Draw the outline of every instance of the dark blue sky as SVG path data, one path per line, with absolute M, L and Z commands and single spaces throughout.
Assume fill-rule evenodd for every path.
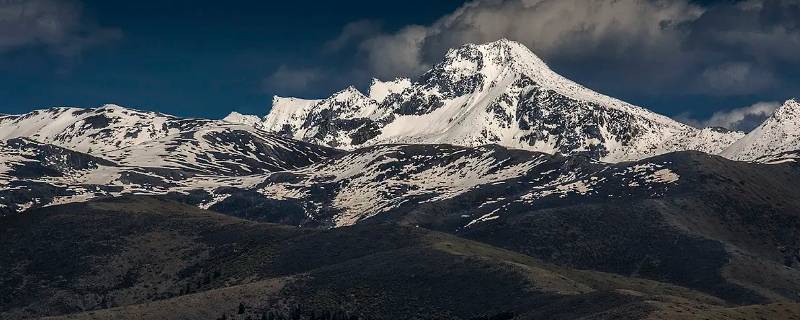
M 547 6 L 530 8 L 517 1 L 486 0 L 454 14 L 465 1 L 432 0 L 382 1 L 174 1 L 24 0 L 10 3 L 24 9 L 16 16 L 0 18 L 0 113 L 17 113 L 57 105 L 95 106 L 110 103 L 180 115 L 219 118 L 231 111 L 264 115 L 274 94 L 321 98 L 351 83 L 363 88 L 372 76 L 413 75 L 421 70 L 399 57 L 387 67 L 374 62 L 401 52 L 389 46 L 414 33 L 409 24 L 425 27 L 424 46 L 416 49 L 420 66 L 433 63 L 447 46 L 506 37 L 528 44 L 559 72 L 594 89 L 671 116 L 681 116 L 690 121 L 701 121 L 715 112 L 744 107 L 760 101 L 780 101 L 798 94 L 798 56 L 769 53 L 783 35 L 786 40 L 785 51 L 800 48 L 796 15 L 797 0 L 766 0 L 758 10 L 737 8 L 735 1 L 704 1 L 676 5 L 643 7 L 635 1 L 620 1 L 622 5 L 591 9 L 592 16 L 581 17 L 582 1 L 554 1 Z M 779 40 L 767 43 L 748 39 L 737 42 L 710 41 L 733 29 L 745 35 L 756 31 Z M 653 29 L 632 15 L 649 15 L 660 19 Z M 536 22 L 550 18 L 548 11 L 577 13 L 542 24 Z M 547 39 L 550 27 L 559 40 Z M 446 15 L 451 22 L 438 20 Z
M 338 35 L 346 23 L 361 19 L 380 19 L 387 28 L 396 28 L 409 23 L 428 23 L 460 6 L 457 1 L 410 0 L 388 6 L 376 1 L 224 1 L 142 1 L 86 0 L 81 3 L 83 9 L 82 18 L 100 27 L 119 29 L 121 37 L 86 48 L 78 57 L 53 54 L 44 46 L 21 47 L 0 55 L 0 112 L 15 113 L 56 105 L 93 106 L 107 102 L 187 116 L 220 117 L 232 110 L 262 114 L 266 112 L 273 94 L 281 94 L 262 86 L 262 80 L 283 64 L 304 63 L 307 59 L 339 65 L 349 63 L 347 56 L 320 53 L 324 43 Z M 334 89 L 323 86 L 308 89 L 308 96 L 321 96 Z

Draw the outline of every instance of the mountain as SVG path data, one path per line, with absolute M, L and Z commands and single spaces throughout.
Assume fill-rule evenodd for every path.
M 162 138 L 148 141 L 106 153 L 105 157 L 123 166 L 150 167 L 169 169 L 177 169 L 195 174 L 201 174 L 223 176 L 240 176 L 298 169 L 337 153 L 338 151 L 332 149 L 298 141 L 257 130 L 250 126 L 221 123 L 215 123 L 201 128 L 195 128 Z
M 800 157 L 800 103 L 796 100 L 788 100 L 758 127 L 723 151 L 721 155 L 734 160 L 773 163 L 789 161 L 794 161 Z
M 256 116 L 250 115 L 244 115 L 240 113 L 236 112 L 232 112 L 221 120 L 223 121 L 236 124 L 243 124 L 247 125 L 252 126 L 258 129 L 263 129 L 262 122 L 261 124 L 261 119 Z
M 639 161 L 611 164 L 583 155 L 562 156 L 490 145 L 471 147 L 437 144 L 376 145 L 347 152 L 325 148 L 226 122 L 210 122 L 199 128 L 190 128 L 181 133 L 108 152 L 102 157 L 22 138 L 11 139 L 1 144 L 0 208 L 7 216 L 45 206 L 136 194 L 153 195 L 250 220 L 321 229 L 388 223 L 416 226 L 469 238 L 556 264 L 644 278 L 686 287 L 739 304 L 789 300 L 800 288 L 796 266 L 800 263 L 799 204 L 795 183 L 800 177 L 797 167 L 738 162 L 698 152 L 672 153 Z M 762 268 L 769 276 L 754 278 L 755 268 Z M 710 137 L 718 131 L 707 130 Z
M 678 137 L 673 141 L 665 142 L 666 149 L 670 150 L 689 151 L 698 151 L 710 154 L 719 154 L 724 150 L 745 136 L 745 133 L 738 131 L 733 131 L 725 128 L 715 127 L 709 127 L 694 131 Z
M 800 316 L 799 304 L 787 302 L 742 307 L 687 288 L 644 279 L 558 266 L 493 246 L 421 228 L 383 224 L 323 230 L 313 230 L 242 220 L 174 202 L 145 197 L 125 197 L 36 209 L 23 216 L 0 217 L 0 269 L 0 312 L 5 320 L 51 316 L 55 319 L 372 319 L 659 319 L 680 317 L 690 319 L 760 319 L 780 314 L 787 317 Z
M 299 199 L 305 203 L 305 216 L 327 225 L 346 226 L 374 217 L 398 211 L 406 211 L 427 203 L 439 203 L 484 189 L 490 189 L 492 194 L 502 199 L 509 188 L 519 188 L 531 192 L 523 197 L 532 203 L 551 197 L 556 198 L 571 194 L 613 196 L 602 189 L 607 187 L 617 193 L 659 194 L 679 178 L 661 164 L 614 167 L 580 156 L 563 157 L 521 150 L 513 150 L 494 145 L 471 148 L 448 145 L 379 145 L 361 149 L 329 159 L 299 170 L 274 175 L 258 186 L 258 191 L 270 199 Z M 463 222 L 459 229 L 491 218 L 488 213 L 498 211 L 504 201 L 488 197 L 482 201 L 472 201 L 464 205 L 479 212 L 460 216 Z M 625 192 L 617 192 L 622 187 Z M 471 207 L 480 205 L 480 209 Z M 225 212 L 221 207 L 214 207 Z
M 794 185 L 800 174 L 793 166 L 743 163 L 699 153 L 675 153 L 634 162 L 610 164 L 583 155 L 561 156 L 489 145 L 471 148 L 453 145 L 378 145 L 344 152 L 286 138 L 247 126 L 227 122 L 205 121 L 177 133 L 139 143 L 123 140 L 130 146 L 95 155 L 23 138 L 10 139 L 0 144 L 0 184 L 0 207 L 4 213 L 27 212 L 39 207 L 135 194 L 149 194 L 198 206 L 241 218 L 315 228 L 343 227 L 388 222 L 422 227 L 463 236 L 557 264 L 645 278 L 683 286 L 738 303 L 754 303 L 787 298 L 787 293 L 800 289 L 796 269 L 782 269 L 800 264 L 798 241 L 800 203 Z M 713 140 L 725 131 L 712 129 L 697 131 L 698 136 Z M 752 279 L 754 265 L 769 271 L 771 279 Z
M 19 115 L 0 115 L 0 270 L 0 318 L 125 319 L 155 318 L 192 319 L 394 319 L 757 319 L 800 315 L 800 205 L 798 153 L 800 103 L 792 99 L 748 135 L 719 128 L 694 129 L 646 110 L 593 92 L 559 76 L 522 45 L 505 40 L 483 45 L 467 45 L 449 52 L 444 61 L 416 80 L 373 81 L 367 96 L 351 87 L 321 101 L 274 97 L 272 112 L 263 119 L 234 112 L 223 120 L 190 119 L 108 105 L 97 108 L 52 108 Z
M 540 59 L 521 44 L 506 39 L 482 45 L 466 45 L 448 52 L 443 61 L 414 81 L 405 78 L 389 82 L 373 81 L 368 96 L 351 87 L 322 100 L 309 100 L 276 97 L 269 113 L 258 126 L 297 139 L 322 145 L 351 150 L 359 147 L 391 143 L 416 144 L 450 144 L 468 146 L 499 144 L 507 147 L 556 154 L 583 154 L 609 162 L 636 160 L 672 151 L 691 150 L 719 152 L 739 137 L 737 133 L 714 131 L 714 138 L 709 138 L 708 132 L 700 131 L 644 109 L 592 91 L 555 73 Z M 252 124 L 253 118 L 232 115 L 229 120 Z
M 739 303 L 756 303 L 779 297 L 792 300 L 797 298 L 791 293 L 800 290 L 800 232 L 800 201 L 793 181 L 800 179 L 800 171 L 789 165 L 764 165 L 738 162 L 697 152 L 673 153 L 631 163 L 609 164 L 581 156 L 563 157 L 493 146 L 470 148 L 447 145 L 382 145 L 361 149 L 325 160 L 300 170 L 273 174 L 252 189 L 240 188 L 225 190 L 231 194 L 209 208 L 216 211 L 253 220 L 287 223 L 294 225 L 336 227 L 389 222 L 441 231 L 479 241 L 562 265 L 641 277 L 684 286 Z M 759 279 L 751 277 L 761 267 L 769 277 Z
M 183 131 L 204 126 L 213 121 L 202 119 L 185 119 L 153 112 L 147 112 L 130 109 L 115 105 L 105 105 L 101 107 L 85 109 L 81 108 L 65 107 L 37 110 L 21 115 L 12 115 L 0 117 L 0 140 L 22 137 L 67 148 L 76 151 L 102 154 L 106 152 L 173 135 Z
M 7 118 L 2 133 L 11 136 L 29 133 L 30 137 L 0 140 L 0 215 L 25 211 L 29 208 L 134 193 L 156 194 L 198 192 L 208 195 L 219 187 L 247 186 L 262 182 L 266 173 L 298 169 L 339 153 L 340 151 L 282 137 L 247 126 L 218 121 L 182 119 L 159 115 L 143 121 L 141 115 L 151 116 L 155 115 L 119 107 L 95 109 L 61 108 L 35 111 L 26 115 Z M 153 131 L 153 138 L 145 139 L 131 132 L 145 131 L 164 119 L 169 119 L 162 130 Z M 85 115 L 93 113 L 98 117 L 113 119 L 103 126 L 85 126 Z M 63 146 L 74 146 L 86 152 L 74 151 Z M 214 201 L 213 196 L 202 197 L 202 201 Z M 53 143 L 43 143 L 30 138 L 42 139 Z M 133 128 L 119 123 L 136 123 Z M 58 119 L 49 124 L 45 123 L 47 119 Z M 59 134 L 55 132 L 55 128 L 62 128 Z M 199 200 L 192 203 L 203 206 Z

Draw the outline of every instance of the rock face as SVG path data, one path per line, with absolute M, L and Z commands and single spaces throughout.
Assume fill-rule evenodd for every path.
M 800 103 L 796 100 L 788 100 L 779 108 L 765 122 L 732 145 L 724 150 L 721 155 L 733 160 L 771 163 L 789 161 L 795 161 L 800 155 L 800 111 Z
M 697 130 L 647 110 L 595 92 L 558 75 L 522 44 L 506 40 L 480 45 L 466 45 L 450 51 L 443 61 L 415 81 L 400 79 L 389 82 L 373 81 L 368 96 L 351 87 L 323 100 L 306 100 L 290 98 L 275 98 L 270 112 L 258 126 L 296 139 L 343 149 L 350 149 L 377 144 L 396 143 L 452 144 L 466 146 L 498 144 L 511 148 L 565 155 L 582 154 L 609 162 L 636 160 L 671 151 L 692 150 L 719 152 L 739 137 L 740 133 Z

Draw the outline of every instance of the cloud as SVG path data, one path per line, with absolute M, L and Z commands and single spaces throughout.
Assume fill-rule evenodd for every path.
M 506 0 L 479 0 L 470 2 L 426 26 L 411 25 L 392 32 L 376 32 L 373 28 L 357 47 L 364 59 L 364 67 L 381 78 L 416 75 L 441 58 L 447 49 L 467 43 L 482 43 L 507 38 L 521 42 L 559 70 L 599 89 L 640 94 L 682 92 L 727 96 L 779 90 L 788 91 L 785 79 L 800 71 L 800 7 L 800 0 L 754 0 L 734 2 L 722 1 L 703 6 L 689 0 Z M 353 28 L 346 28 L 339 38 L 352 39 Z
M 746 94 L 752 94 L 760 92 L 768 88 L 776 83 L 774 76 L 770 71 L 763 70 L 749 63 L 740 62 L 734 63 L 726 63 L 719 65 L 709 67 L 703 71 L 700 78 L 703 82 L 698 85 L 697 92 L 719 95 Z
M 339 35 L 335 38 L 325 43 L 324 48 L 325 50 L 334 52 L 340 50 L 354 42 L 360 41 L 381 32 L 381 23 L 377 21 L 364 19 L 349 23 L 345 25 Z
M 713 6 L 697 19 L 692 22 L 690 35 L 685 41 L 685 45 L 696 52 L 703 51 L 730 56 L 748 57 L 759 62 L 798 62 L 798 56 L 794 53 L 800 50 L 800 23 L 797 17 L 800 16 L 800 0 L 751 0 L 730 4 Z
M 266 92 L 270 92 L 273 90 L 292 93 L 299 92 L 308 88 L 316 82 L 323 78 L 323 72 L 317 69 L 293 68 L 288 67 L 285 65 L 281 65 L 276 71 L 262 81 L 262 89 Z
M 420 51 L 428 31 L 423 26 L 409 26 L 394 34 L 386 34 L 371 38 L 363 42 L 360 47 L 361 52 L 366 56 L 365 60 L 369 68 L 376 77 L 397 77 L 417 74 L 428 69 L 430 65 L 424 61 Z
M 516 0 L 508 1 L 486 0 L 470 2 L 428 26 L 409 26 L 394 33 L 384 34 L 365 40 L 360 48 L 365 51 L 369 65 L 378 76 L 389 76 L 390 70 L 404 76 L 416 73 L 439 60 L 448 49 L 467 43 L 481 43 L 507 38 L 521 42 L 548 61 L 559 61 L 577 65 L 584 61 L 593 60 L 597 66 L 605 65 L 610 69 L 621 67 L 638 68 L 637 74 L 647 75 L 650 80 L 659 77 L 671 77 L 668 73 L 654 71 L 659 70 L 679 70 L 680 66 L 669 53 L 680 49 L 680 39 L 686 36 L 683 25 L 702 14 L 702 8 L 692 5 L 687 1 L 614 0 Z M 372 61 L 381 57 L 393 57 L 385 61 Z M 664 69 L 665 64 L 673 66 Z
M 42 47 L 57 55 L 68 57 L 78 56 L 85 48 L 121 38 L 122 34 L 119 29 L 101 27 L 86 18 L 83 14 L 81 5 L 78 1 L 64 0 L 0 0 L 0 53 L 31 47 Z
M 598 50 L 606 51 L 612 54 L 623 53 L 632 50 L 643 50 L 655 53 L 660 49 L 672 46 L 681 24 L 698 16 L 703 11 L 683 0 L 671 1 L 624 0 L 611 1 L 592 0 L 517 0 L 513 1 L 476 1 L 468 4 L 432 25 L 429 39 L 432 43 L 428 47 L 438 51 L 466 42 L 485 42 L 504 37 L 519 41 L 534 49 L 539 54 L 547 57 L 557 55 L 584 56 Z M 444 48 L 436 48 L 436 43 L 444 43 Z
M 675 117 L 675 119 L 682 122 L 699 128 L 712 127 L 721 127 L 733 130 L 748 132 L 762 123 L 781 105 L 779 102 L 759 102 L 750 106 L 715 112 L 710 118 L 703 120 L 692 118 L 690 114 L 684 113 Z

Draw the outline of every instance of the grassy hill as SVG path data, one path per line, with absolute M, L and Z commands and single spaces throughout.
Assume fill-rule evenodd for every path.
M 377 223 L 388 221 L 442 231 L 535 257 L 547 262 L 582 269 L 589 269 L 654 280 L 684 286 L 719 297 L 731 303 L 742 304 L 798 301 L 800 289 L 800 201 L 795 181 L 800 181 L 800 170 L 794 165 L 760 165 L 727 160 L 720 157 L 694 152 L 680 152 L 648 159 L 642 162 L 663 164 L 681 178 L 667 191 L 656 196 L 630 193 L 627 189 L 605 190 L 595 195 L 551 197 L 529 203 L 517 200 L 529 191 L 523 187 L 526 180 L 510 181 L 498 186 L 485 185 L 448 200 L 423 204 L 411 209 L 399 210 L 375 219 Z M 463 216 L 477 216 L 474 212 L 480 204 L 501 197 L 505 199 L 495 220 L 464 227 Z M 600 180 L 613 177 L 599 175 Z M 633 167 L 635 163 L 617 166 Z
M 796 304 L 739 307 L 698 291 L 650 280 L 556 266 L 519 253 L 425 229 L 387 224 L 364 225 L 321 231 L 241 220 L 178 203 L 146 197 L 127 197 L 36 209 L 21 216 L 3 217 L 0 226 L 0 312 L 7 320 L 48 316 L 70 319 L 220 319 L 298 318 L 303 319 L 523 319 L 636 319 L 685 311 L 687 315 L 740 315 L 750 320 L 774 309 L 786 315 L 800 314 Z

